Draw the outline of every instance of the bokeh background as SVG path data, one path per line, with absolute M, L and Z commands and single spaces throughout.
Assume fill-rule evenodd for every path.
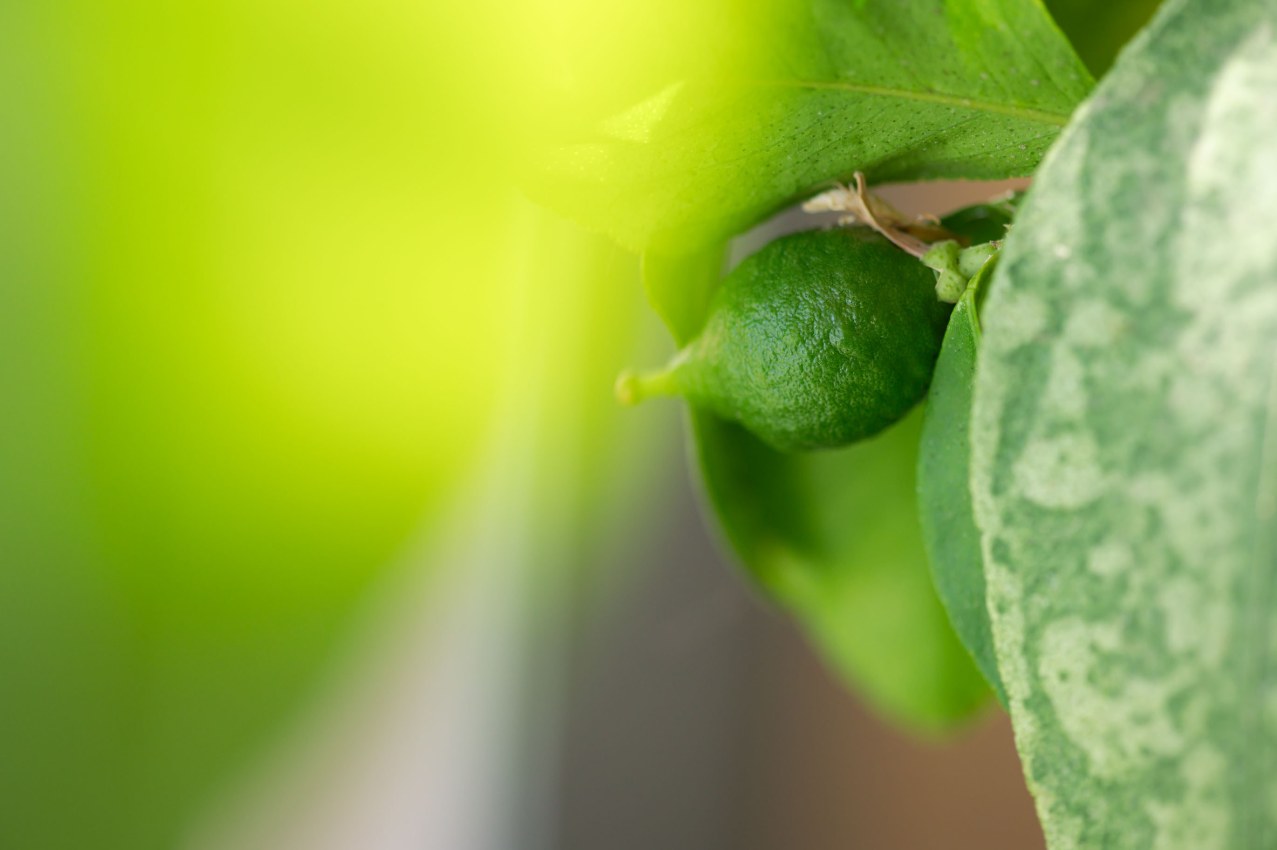
M 642 297 L 637 258 L 528 201 L 518 187 L 539 145 L 638 99 L 669 77 L 741 45 L 726 3 L 428 2 L 52 0 L 0 5 L 0 848 L 19 850 L 424 850 L 864 847 L 1029 848 L 1041 844 L 1003 716 L 993 710 L 950 743 L 914 741 L 868 713 L 734 569 L 700 515 L 674 402 L 621 411 L 610 384 L 622 367 L 663 361 L 671 345 Z M 941 212 L 995 190 L 971 186 L 889 195 L 907 208 Z

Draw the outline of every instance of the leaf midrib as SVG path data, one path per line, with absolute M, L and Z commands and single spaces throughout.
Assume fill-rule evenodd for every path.
M 785 80 L 757 80 L 754 85 L 789 88 L 836 90 L 878 97 L 891 98 L 985 112 L 1012 117 L 1034 123 L 1046 124 L 1063 128 L 1068 122 L 1072 112 L 1059 112 L 952 95 L 929 91 L 913 90 L 843 81 Z

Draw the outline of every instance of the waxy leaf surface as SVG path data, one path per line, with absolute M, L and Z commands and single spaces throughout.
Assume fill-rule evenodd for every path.
M 974 278 L 952 313 L 927 399 L 919 454 L 918 485 L 920 521 L 937 591 L 956 631 L 1004 705 L 1005 697 L 997 667 L 987 609 L 983 559 L 968 486 L 970 471 L 970 420 L 976 358 L 981 334 L 976 302 L 996 263 L 990 263 Z
M 1023 0 L 915 0 L 908 2 L 825 0 L 725 4 L 723 15 L 732 28 L 732 50 L 673 67 L 694 69 L 665 79 L 645 99 L 547 151 L 529 185 L 535 195 L 634 249 L 681 253 L 742 231 L 781 207 L 860 170 L 876 182 L 930 178 L 1001 178 L 1030 174 L 1092 84 L 1089 74 L 1040 4 Z M 695 51 L 697 42 L 690 40 L 682 51 Z
M 1277 847 L 1277 415 L 1277 244 L 1271 229 L 1277 218 L 1277 2 L 1173 0 L 1126 52 L 1045 162 L 1021 209 L 983 310 L 972 429 L 972 491 L 985 559 L 989 612 L 1018 746 L 1051 848 L 1147 847 L 1162 850 L 1215 850 Z

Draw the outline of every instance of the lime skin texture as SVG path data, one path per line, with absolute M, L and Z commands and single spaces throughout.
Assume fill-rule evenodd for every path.
M 649 395 L 680 395 L 726 419 L 738 422 L 777 450 L 790 451 L 838 447 L 869 437 L 902 418 L 927 392 L 951 307 L 937 299 L 933 271 L 866 228 L 798 232 L 767 244 L 726 276 L 714 295 L 703 332 L 683 349 L 663 372 L 646 376 L 624 376 L 617 391 L 630 402 Z

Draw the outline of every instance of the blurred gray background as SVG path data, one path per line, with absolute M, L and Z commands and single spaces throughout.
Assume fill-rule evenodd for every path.
M 670 509 L 678 519 L 634 555 L 650 559 L 596 621 L 582 629 L 570 668 L 571 685 L 563 721 L 555 845 L 563 850 L 777 850 L 820 848 L 987 850 L 1032 850 L 1044 845 L 1014 751 L 1007 717 L 994 705 L 958 738 L 941 744 L 912 740 L 872 715 L 824 669 L 792 624 L 758 598 L 709 537 L 689 485 L 684 483 Z

